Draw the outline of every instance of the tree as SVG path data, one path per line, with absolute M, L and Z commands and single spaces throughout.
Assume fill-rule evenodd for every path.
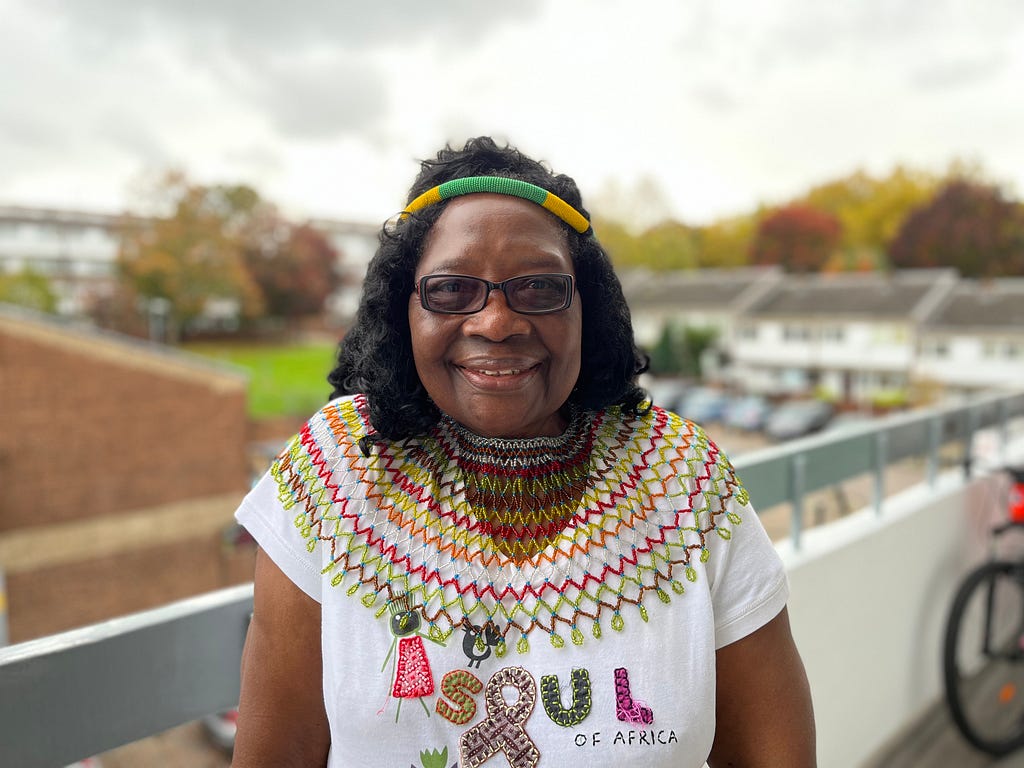
M 220 300 L 234 303 L 240 317 L 254 317 L 262 311 L 263 303 L 259 288 L 248 271 L 243 259 L 243 246 L 253 221 L 266 214 L 255 191 L 245 186 L 203 186 L 190 184 L 180 173 L 167 174 L 154 191 L 154 198 L 170 210 L 167 216 L 136 219 L 123 233 L 118 258 L 118 272 L 128 291 L 136 295 L 142 304 L 150 306 L 157 300 L 166 300 L 170 337 L 191 331 L 212 301 Z
M 805 205 L 791 204 L 767 215 L 760 223 L 751 246 L 751 263 L 758 265 L 780 265 L 790 272 L 804 272 L 820 270 L 828 261 L 840 241 L 842 228 L 835 216 Z
M 57 296 L 46 276 L 39 273 L 28 267 L 19 272 L 8 274 L 0 274 L 0 301 L 25 307 L 41 312 L 50 313 L 55 312 L 57 304 Z
M 698 265 L 703 268 L 728 268 L 744 266 L 749 263 L 751 246 L 762 212 L 751 214 L 738 215 L 721 219 L 699 229 L 696 234 L 697 254 Z
M 1024 275 L 1024 206 L 1006 199 L 998 186 L 965 179 L 956 179 L 946 184 L 934 199 L 913 211 L 907 218 L 891 242 L 889 249 L 890 263 L 896 267 L 955 267 L 964 277 L 993 277 L 1007 275 Z
M 658 341 L 650 351 L 650 364 L 651 372 L 658 375 L 682 374 L 699 380 L 702 376 L 702 359 L 705 352 L 713 346 L 718 334 L 714 328 L 684 325 L 668 322 L 663 327 Z
M 637 235 L 633 235 L 622 225 L 614 221 L 602 220 L 595 223 L 595 229 L 602 244 L 608 252 L 615 265 L 620 268 L 644 267 L 656 270 L 691 269 L 697 267 L 697 243 L 695 230 L 675 221 L 665 221 Z
M 859 171 L 811 189 L 799 202 L 835 216 L 842 226 L 842 238 L 840 244 L 846 263 L 862 266 L 865 259 L 872 260 L 872 254 L 882 254 L 910 212 L 933 198 L 941 186 L 943 180 L 937 175 L 897 166 L 888 176 L 878 177 Z
M 246 265 L 263 294 L 267 314 L 293 321 L 297 318 L 322 313 L 326 298 L 340 285 L 340 277 L 337 272 L 338 252 L 321 232 L 307 225 L 295 226 L 280 222 L 281 229 L 276 239 L 263 238 L 244 250 Z

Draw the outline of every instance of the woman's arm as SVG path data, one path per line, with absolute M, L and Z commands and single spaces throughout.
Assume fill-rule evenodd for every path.
M 258 550 L 255 572 L 254 613 L 249 627 L 242 658 L 238 728 L 232 764 L 233 768 L 326 766 L 330 737 L 322 693 L 321 606 L 291 582 L 263 551 Z
M 784 608 L 773 620 L 748 636 L 718 650 L 716 656 L 716 733 L 708 764 L 714 768 L 756 768 L 761 767 L 812 768 L 816 765 L 815 732 L 810 692 L 806 674 L 791 634 L 787 609 Z

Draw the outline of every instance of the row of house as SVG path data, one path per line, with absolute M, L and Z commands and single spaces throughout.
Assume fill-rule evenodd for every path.
M 759 393 L 787 393 L 821 389 L 853 402 L 870 400 L 881 391 L 902 391 L 925 382 L 956 390 L 1019 385 L 1024 381 L 1024 279 L 966 280 L 950 269 L 789 276 L 774 267 L 663 273 L 636 269 L 620 273 L 639 343 L 651 348 L 668 326 L 697 326 L 716 330 L 718 359 L 724 363 L 715 374 L 728 384 Z M 0 205 L 0 273 L 30 267 L 49 276 L 58 293 L 62 314 L 80 313 L 89 296 L 113 278 L 121 231 L 139 220 L 115 215 Z M 339 273 L 348 278 L 328 306 L 337 324 L 344 324 L 354 315 L 364 270 L 376 247 L 378 227 L 362 223 L 320 219 L 309 223 L 324 232 L 340 252 Z
M 1024 382 L 1024 278 L 967 280 L 951 269 L 905 270 L 888 273 L 786 274 L 770 267 L 737 270 L 664 273 L 630 271 L 621 276 L 640 345 L 653 345 L 668 325 L 713 328 L 717 335 L 716 349 L 723 364 L 716 374 L 725 383 L 751 392 L 778 394 L 822 390 L 842 400 L 867 403 L 883 392 L 896 393 L 931 385 L 951 392 L 1019 386 Z

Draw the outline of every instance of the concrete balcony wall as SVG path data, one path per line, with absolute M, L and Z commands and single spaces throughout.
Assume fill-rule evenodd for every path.
M 790 611 L 793 630 L 811 682 L 817 724 L 819 764 L 833 768 L 859 767 L 942 697 L 942 640 L 947 613 L 954 592 L 965 572 L 985 556 L 988 532 L 998 512 L 996 485 L 1004 479 L 990 474 L 964 484 L 958 472 L 940 476 L 932 489 L 923 484 L 887 500 L 882 516 L 866 509 L 835 523 L 806 531 L 798 553 L 785 541 L 778 545 L 787 566 L 792 592 Z

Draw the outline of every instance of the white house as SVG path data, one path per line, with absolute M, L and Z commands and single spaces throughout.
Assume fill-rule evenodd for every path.
M 866 401 L 881 390 L 902 390 L 907 387 L 916 363 L 917 337 L 920 322 L 951 292 L 958 279 L 954 270 L 902 270 L 891 274 L 857 273 L 790 275 L 777 281 L 736 319 L 729 351 L 731 357 L 730 380 L 737 386 L 751 391 L 775 394 L 822 390 L 845 400 Z
M 619 275 L 630 310 L 636 340 L 641 346 L 649 349 L 659 341 L 666 326 L 690 326 L 716 330 L 720 343 L 729 338 L 736 318 L 744 309 L 772 287 L 783 275 L 777 268 L 752 268 L 727 270 L 715 269 L 659 272 L 643 269 L 620 270 Z
M 981 281 L 963 279 L 925 319 L 919 330 L 918 355 L 912 372 L 917 379 L 941 383 L 947 388 L 962 390 L 998 386 L 1019 388 L 1024 382 L 1024 278 L 1006 278 Z

